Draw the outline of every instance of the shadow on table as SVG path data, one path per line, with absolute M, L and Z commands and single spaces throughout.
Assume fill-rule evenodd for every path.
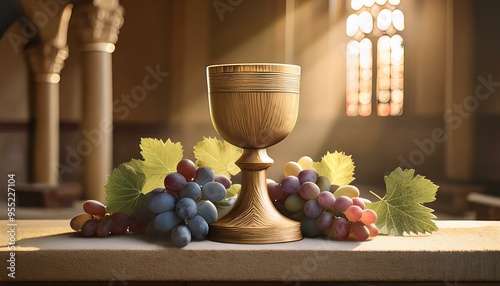
M 16 250 L 24 250 L 47 249 L 76 249 L 80 250 L 85 249 L 119 249 L 123 246 L 123 249 L 130 249 L 130 246 L 135 246 L 137 241 L 141 241 L 146 243 L 155 247 L 170 247 L 175 248 L 175 246 L 168 238 L 159 236 L 148 236 L 144 234 L 129 233 L 122 235 L 111 235 L 107 237 L 83 237 L 80 232 L 68 232 L 64 233 L 37 237 L 26 238 L 15 241 Z M 8 244 L 0 246 L 7 248 Z

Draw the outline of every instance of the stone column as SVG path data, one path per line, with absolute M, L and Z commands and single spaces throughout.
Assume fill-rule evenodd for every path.
M 472 0 L 447 0 L 447 30 L 445 100 L 445 127 L 447 138 L 445 145 L 445 175 L 448 180 L 460 182 L 469 182 L 474 178 L 475 120 L 477 107 L 471 106 L 469 99 L 475 99 L 474 88 L 474 39 L 474 15 L 473 10 L 474 6 Z
M 119 30 L 123 23 L 123 7 L 116 1 L 83 2 L 75 7 L 75 15 L 79 29 L 81 60 L 83 79 L 83 87 L 82 140 L 87 141 L 89 150 L 84 154 L 83 183 L 85 198 L 103 200 L 104 196 L 103 187 L 112 168 L 112 128 L 113 116 L 112 103 L 113 99 L 112 80 L 112 56 L 118 37 Z
M 43 10 L 34 2 L 24 1 L 23 6 L 28 18 L 32 20 L 38 30 L 38 36 L 25 46 L 25 52 L 32 72 L 34 97 L 33 98 L 34 131 L 33 138 L 33 179 L 34 183 L 50 185 L 57 185 L 59 180 L 59 90 L 60 72 L 64 65 L 64 60 L 68 57 L 67 38 L 68 23 L 71 15 L 72 5 L 52 7 L 50 15 L 46 14 L 43 22 L 39 19 Z

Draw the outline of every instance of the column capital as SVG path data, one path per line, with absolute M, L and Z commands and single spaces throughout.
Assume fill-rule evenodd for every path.
M 41 5 L 39 1 L 33 1 L 23 0 L 21 3 L 27 18 L 35 27 L 37 32 L 36 36 L 28 43 L 24 47 L 28 62 L 36 82 L 41 82 L 58 83 L 60 78 L 59 74 L 64 66 L 64 62 L 67 58 L 69 54 L 67 43 L 67 37 L 69 21 L 72 13 L 73 4 L 68 4 L 67 1 L 48 3 Z
M 58 83 L 60 78 L 59 74 L 64 66 L 64 61 L 68 58 L 69 52 L 67 46 L 62 48 L 54 46 L 51 43 L 38 42 L 28 45 L 25 50 L 31 70 L 34 74 L 34 80 L 37 82 L 43 82 Z
M 124 8 L 116 2 L 112 0 L 113 6 L 108 1 L 105 6 L 98 4 L 107 1 L 93 1 L 91 2 L 83 2 L 76 5 L 74 11 L 74 15 L 78 28 L 80 41 L 82 45 L 81 48 L 84 51 L 101 51 L 111 53 L 114 51 L 114 45 L 118 39 L 119 30 L 123 24 L 124 20 Z

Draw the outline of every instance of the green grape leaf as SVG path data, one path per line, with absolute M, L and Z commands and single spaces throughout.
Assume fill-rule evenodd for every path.
M 125 164 L 127 164 L 136 170 L 136 172 L 144 174 L 146 178 L 146 181 L 142 190 L 142 193 L 147 193 L 156 188 L 164 186 L 164 179 L 166 175 L 172 172 L 175 172 L 177 164 L 183 157 L 183 146 L 179 143 L 175 143 L 168 139 L 165 143 L 161 139 L 141 138 L 140 149 L 143 160 L 139 160 L 135 159 Z
M 380 201 L 367 204 L 367 208 L 373 209 L 377 214 L 378 218 L 376 224 L 381 233 L 393 235 L 401 235 L 414 233 L 416 234 L 436 231 L 438 229 L 433 220 L 437 217 L 432 213 L 434 210 L 423 205 L 423 203 L 434 202 L 438 186 L 431 181 L 420 175 L 415 175 L 415 170 L 411 169 L 404 170 L 398 168 L 385 177 L 386 191 L 385 197 L 381 198 L 372 192 Z
M 224 141 L 209 137 L 204 137 L 203 140 L 198 142 L 194 147 L 194 155 L 196 159 L 196 165 L 199 167 L 208 167 L 213 169 L 216 174 L 221 174 L 230 177 L 240 173 L 240 168 L 234 162 L 241 156 L 242 150 L 239 148 Z
M 320 162 L 314 162 L 313 165 L 314 170 L 316 170 L 320 176 L 324 176 L 328 178 L 331 184 L 340 186 L 350 184 L 354 179 L 354 172 L 355 166 L 350 154 L 348 157 L 344 152 L 339 152 L 335 151 L 334 153 L 327 152 L 327 154 L 323 156 Z
M 107 182 L 104 187 L 105 195 L 105 199 L 107 203 L 107 209 L 109 213 L 119 212 L 123 212 L 129 215 L 144 215 L 148 213 L 144 195 L 142 192 L 146 179 L 144 174 L 138 172 L 132 167 L 125 163 L 123 163 L 113 170 L 108 177 Z

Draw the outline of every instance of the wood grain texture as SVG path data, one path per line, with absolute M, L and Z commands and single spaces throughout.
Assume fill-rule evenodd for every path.
M 230 212 L 214 223 L 210 224 L 210 230 L 207 239 L 229 243 L 248 243 L 252 244 L 273 243 L 294 241 L 302 239 L 300 227 L 300 223 L 287 218 L 277 211 L 269 198 L 266 180 L 266 169 L 272 165 L 272 158 L 270 163 L 265 149 L 245 149 L 242 158 L 252 158 L 259 157 L 255 163 L 237 161 L 237 165 L 242 169 L 242 188 L 239 196 Z
M 207 76 L 209 95 L 209 104 L 211 120 L 218 133 L 228 142 L 244 149 L 242 156 L 236 163 L 242 170 L 242 190 L 231 211 L 215 223 L 211 224 L 208 239 L 221 242 L 258 244 L 294 241 L 302 239 L 300 228 L 300 223 L 289 219 L 281 215 L 274 207 L 268 196 L 266 177 L 266 169 L 272 165 L 273 161 L 267 154 L 265 148 L 276 144 L 285 138 L 293 129 L 297 120 L 299 103 L 300 67 L 291 65 L 268 64 L 235 64 L 213 66 L 207 67 Z
M 273 145 L 283 140 L 292 130 L 296 123 L 299 105 L 299 94 L 276 93 L 242 92 L 240 93 L 211 93 L 209 99 L 211 119 L 214 126 L 218 133 L 227 141 L 232 144 L 242 148 L 265 148 Z

